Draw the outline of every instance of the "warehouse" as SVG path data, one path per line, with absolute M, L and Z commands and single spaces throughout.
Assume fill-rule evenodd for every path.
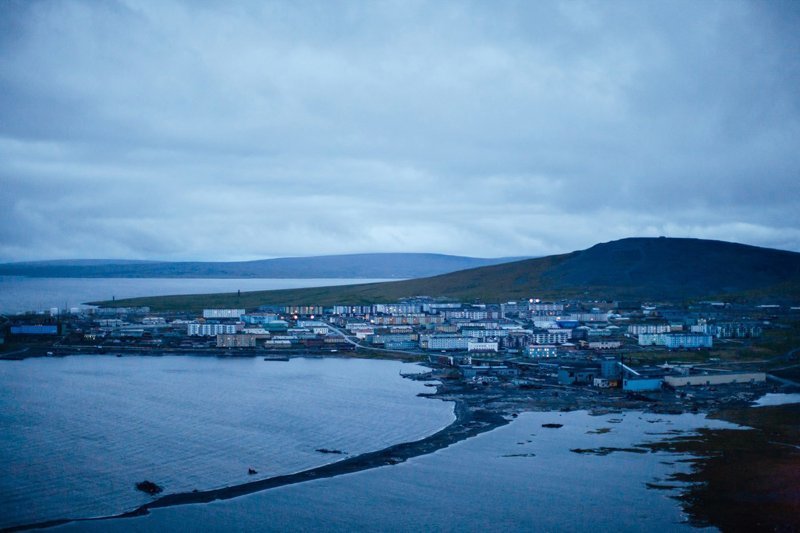
M 705 372 L 698 374 L 676 375 L 670 375 L 665 377 L 665 382 L 672 387 L 695 386 L 717 385 L 741 383 L 764 383 L 767 375 L 763 372 Z

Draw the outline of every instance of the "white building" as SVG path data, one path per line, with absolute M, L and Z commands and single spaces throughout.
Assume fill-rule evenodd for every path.
M 671 330 L 671 325 L 664 323 L 645 323 L 643 324 L 629 324 L 627 327 L 627 333 L 633 336 L 644 334 L 650 334 L 669 333 Z
M 568 330 L 564 330 L 557 332 L 544 332 L 532 333 L 532 344 L 543 344 L 547 345 L 558 344 L 562 344 L 568 342 L 571 337 L 571 332 Z
M 564 308 L 564 304 L 552 303 L 547 303 L 535 302 L 533 303 L 529 303 L 529 310 L 536 316 L 563 314 Z
M 532 358 L 550 358 L 558 356 L 558 351 L 556 346 L 552 345 L 529 345 L 526 350 L 527 355 Z
M 223 319 L 227 318 L 234 319 L 238 319 L 245 314 L 245 309 L 203 309 L 203 318 L 210 319 Z
M 469 352 L 498 352 L 498 342 L 468 342 L 468 346 L 467 348 Z
M 665 339 L 666 333 L 639 333 L 638 336 L 638 346 L 661 346 L 665 345 Z
M 249 328 L 243 328 L 241 331 L 242 334 L 261 335 L 266 335 L 266 336 L 270 335 L 270 332 L 263 328 L 255 327 L 251 327 Z
M 574 313 L 569 315 L 568 320 L 572 320 L 581 322 L 586 323 L 608 322 L 608 313 L 596 313 Z
M 420 347 L 424 349 L 437 350 L 467 350 L 470 342 L 474 342 L 473 339 L 459 335 L 422 335 L 420 338 Z
M 187 325 L 187 335 L 192 336 L 214 336 L 222 334 L 235 334 L 237 331 L 237 325 L 231 324 L 206 324 L 193 322 L 188 324 Z
M 588 348 L 594 350 L 599 350 L 616 349 L 621 347 L 621 341 L 593 341 L 588 343 Z
M 673 334 L 668 334 L 664 335 L 664 344 L 667 349 L 683 349 L 706 348 L 711 348 L 713 344 L 713 336 L 705 334 L 695 333 L 677 333 Z
M 418 314 L 422 312 L 422 304 L 397 303 L 391 304 L 374 304 L 373 309 L 374 313 L 397 315 Z
M 460 331 L 461 335 L 475 339 L 478 338 L 483 338 L 504 337 L 509 335 L 509 330 L 500 328 L 496 329 L 475 328 L 469 327 L 463 327 Z

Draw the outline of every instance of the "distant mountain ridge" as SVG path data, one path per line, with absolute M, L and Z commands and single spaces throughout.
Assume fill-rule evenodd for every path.
M 112 260 L 58 260 L 0 264 L 0 275 L 11 275 L 35 277 L 87 278 L 328 278 L 399 279 L 426 277 L 454 271 L 514 261 L 522 258 L 478 258 L 438 254 L 416 253 L 376 253 L 282 258 L 237 262 L 175 262 Z
M 198 309 L 216 306 L 255 307 L 268 304 L 359 304 L 394 301 L 405 297 L 423 296 L 464 301 L 500 302 L 535 297 L 551 299 L 572 298 L 612 300 L 625 299 L 678 302 L 704 298 L 720 298 L 800 302 L 800 253 L 758 247 L 721 241 L 677 238 L 629 238 L 596 245 L 584 250 L 558 255 L 475 268 L 419 279 L 345 286 L 226 294 L 143 298 L 117 301 L 113 305 L 149 305 L 155 309 Z

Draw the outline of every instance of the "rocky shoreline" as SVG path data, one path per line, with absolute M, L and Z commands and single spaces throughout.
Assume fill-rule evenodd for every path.
M 402 443 L 299 472 L 216 489 L 169 494 L 159 497 L 133 510 L 116 515 L 98 518 L 62 519 L 13 527 L 9 531 L 43 528 L 74 522 L 145 516 L 152 509 L 225 500 L 279 487 L 402 463 L 412 458 L 429 454 L 458 442 L 507 424 L 521 412 L 586 410 L 593 414 L 602 415 L 634 410 L 665 414 L 676 414 L 684 412 L 710 412 L 714 416 L 751 427 L 759 427 L 751 421 L 759 417 L 751 414 L 749 419 L 744 413 L 753 413 L 750 403 L 760 391 L 748 394 L 734 389 L 726 396 L 700 401 L 688 401 L 672 394 L 661 394 L 644 397 L 611 393 L 603 394 L 580 388 L 557 387 L 522 390 L 513 388 L 476 386 L 456 380 L 446 380 L 438 384 L 434 393 L 420 395 L 444 401 L 453 401 L 456 418 L 450 425 L 423 439 Z M 741 435 L 752 431 L 728 430 L 714 433 L 714 439 L 701 440 L 705 435 L 702 431 L 699 437 L 687 439 L 678 438 L 647 445 L 652 451 L 662 449 L 691 455 L 694 471 L 686 480 L 677 476 L 674 481 L 683 483 L 680 499 L 694 524 L 724 526 L 715 497 L 705 485 L 708 460 L 714 458 L 718 447 L 725 447 L 726 439 L 738 439 Z M 800 472 L 800 451 L 800 447 L 774 456 L 780 461 L 770 467 L 769 458 L 759 465 L 768 471 L 775 473 L 785 466 L 788 457 L 794 473 Z M 712 476 L 732 486 L 745 482 L 736 476 L 747 470 L 733 466 L 726 469 L 718 461 L 712 463 Z M 789 425 L 796 429 L 783 439 L 798 444 L 796 419 L 789 418 Z M 785 488 L 762 480 L 761 490 L 779 492 Z M 407 376 L 419 380 L 432 379 L 430 374 Z M 783 506 L 780 515 L 789 518 L 793 511 Z M 757 453 L 757 449 L 748 449 L 748 453 Z M 785 485 L 786 475 L 780 475 Z M 635 453 L 643 453 L 638 446 Z M 320 449 L 328 452 L 340 450 Z
M 291 474 L 277 476 L 242 484 L 215 489 L 170 494 L 158 498 L 133 510 L 113 516 L 90 518 L 61 519 L 12 527 L 6 531 L 18 531 L 52 527 L 73 522 L 90 521 L 133 517 L 147 515 L 151 509 L 190 504 L 208 503 L 218 500 L 225 500 L 283 486 L 358 472 L 374 468 L 402 463 L 412 458 L 434 452 L 466 439 L 507 424 L 511 419 L 495 412 L 473 407 L 464 401 L 456 401 L 454 408 L 456 419 L 450 425 L 427 437 L 417 441 L 401 443 L 380 450 L 351 457 L 332 463 Z

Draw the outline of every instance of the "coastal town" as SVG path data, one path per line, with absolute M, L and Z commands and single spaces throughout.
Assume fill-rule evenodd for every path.
M 266 361 L 279 361 L 298 356 L 349 356 L 393 358 L 425 362 L 431 370 L 423 375 L 462 388 L 514 391 L 539 391 L 539 397 L 569 390 L 588 390 L 590 404 L 621 392 L 623 398 L 649 401 L 666 396 L 695 406 L 725 398 L 744 399 L 769 388 L 794 388 L 799 356 L 798 349 L 774 354 L 762 348 L 771 331 L 779 336 L 800 316 L 800 307 L 780 305 L 750 305 L 708 301 L 686 306 L 632 302 L 542 301 L 536 298 L 495 304 L 447 302 L 421 297 L 392 303 L 361 305 L 264 306 L 253 310 L 232 308 L 185 312 L 155 313 L 148 308 L 89 308 L 57 309 L 8 317 L 0 337 L 7 344 L 3 358 L 77 354 L 203 354 L 221 357 L 262 357 Z

